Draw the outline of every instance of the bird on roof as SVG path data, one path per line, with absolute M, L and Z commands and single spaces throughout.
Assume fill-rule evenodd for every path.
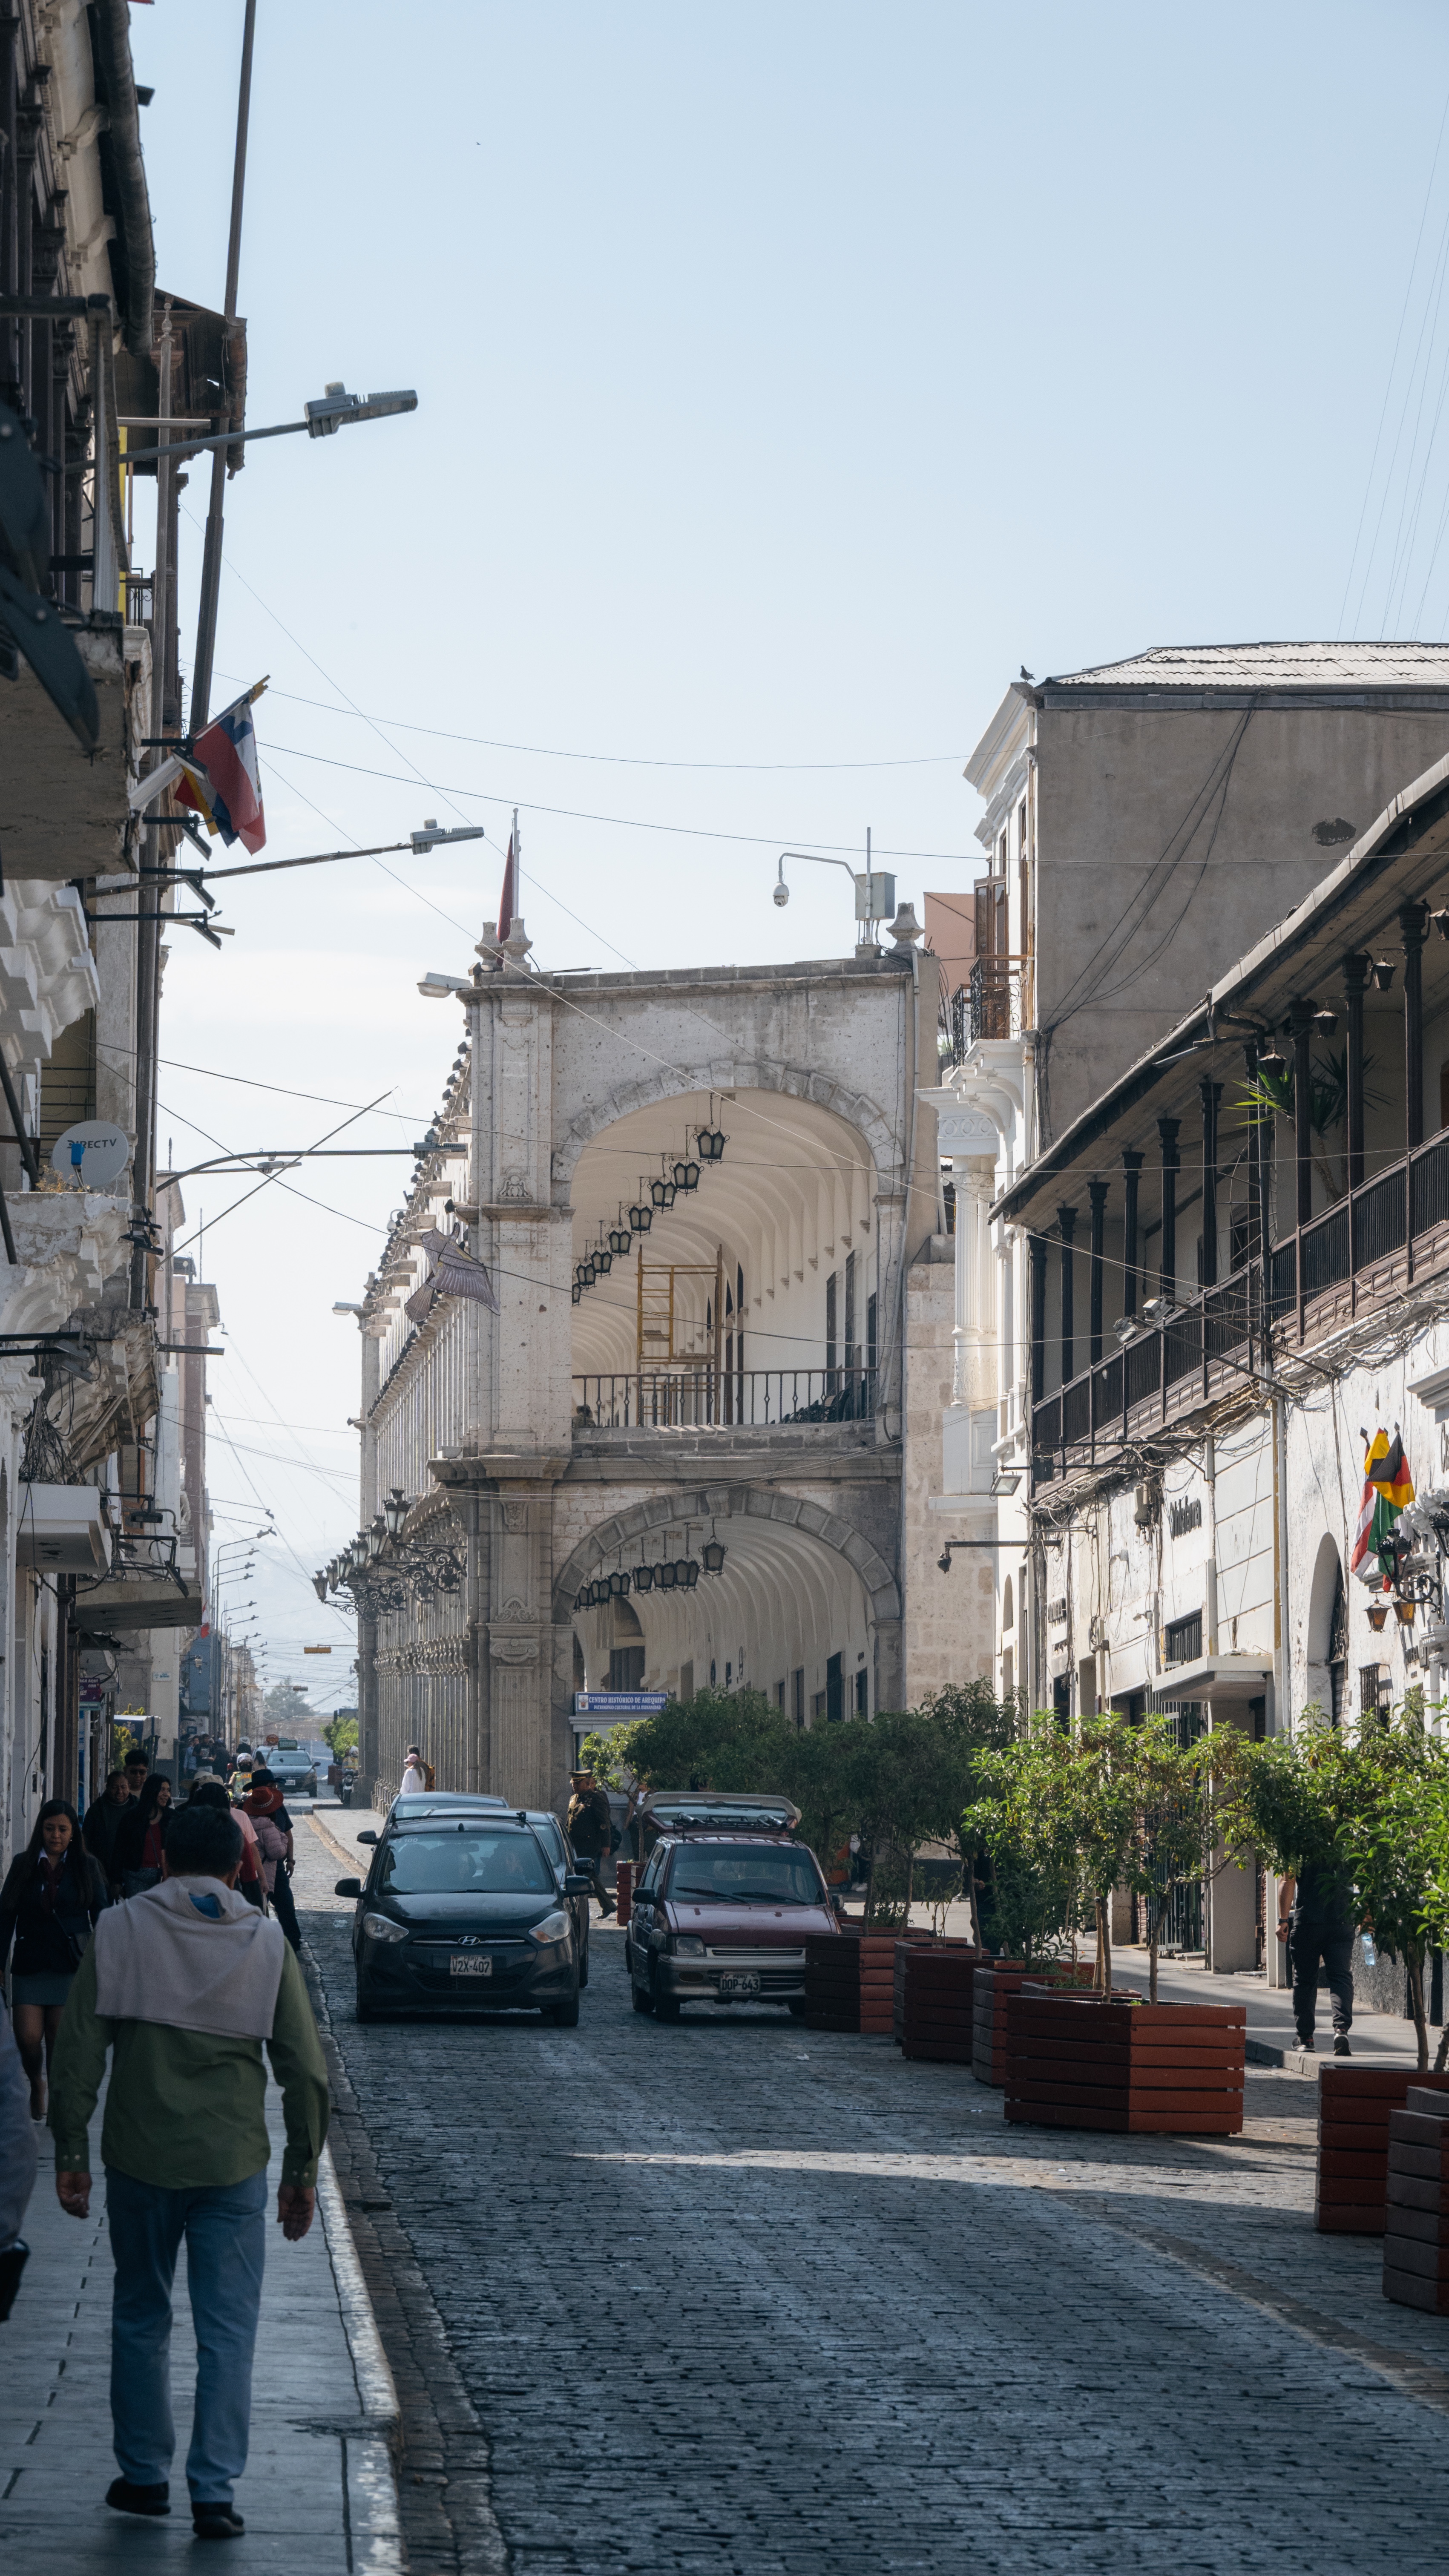
M 1034 684 L 1034 676 L 1023 663 L 1020 669 L 1020 676 L 1022 680 L 1030 684 Z

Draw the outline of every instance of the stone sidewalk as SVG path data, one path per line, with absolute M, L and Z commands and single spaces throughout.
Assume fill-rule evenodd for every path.
M 250 2464 L 237 2492 L 248 2570 L 317 2576 L 391 2576 L 403 2566 L 392 2458 L 398 2403 L 357 2262 L 331 2158 L 323 2156 L 317 2218 L 303 2243 L 289 2246 L 269 2222 L 266 2278 L 256 2359 Z M 47 2133 L 35 2190 L 22 2232 L 32 2251 L 11 2316 L 0 2328 L 0 2549 L 17 2568 L 56 2555 L 71 2576 L 123 2569 L 149 2572 L 194 2546 L 184 2473 L 195 2363 L 183 2254 L 177 2273 L 173 2376 L 177 2439 L 169 2520 L 140 2520 L 110 2512 L 102 2501 L 115 2470 L 108 2403 L 111 2269 L 100 2172 L 88 2221 L 67 2218 L 55 2199 Z M 281 2172 L 281 2096 L 269 2086 L 273 2193 Z M 99 2109 L 92 2124 L 92 2152 L 98 2167 Z

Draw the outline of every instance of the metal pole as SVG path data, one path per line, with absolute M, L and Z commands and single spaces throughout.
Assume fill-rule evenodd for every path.
M 136 991 L 136 1110 L 137 1140 L 133 1182 L 133 1203 L 142 1216 L 150 1215 L 155 1154 L 155 1089 L 159 994 L 160 892 L 153 919 L 138 920 Z M 153 571 L 151 633 L 152 663 L 151 714 L 153 737 L 166 732 L 167 619 L 175 469 L 162 455 L 157 464 L 156 541 Z M 158 410 L 163 427 L 162 448 L 169 447 L 169 426 L 172 408 L 172 309 L 169 297 L 163 305 L 158 361 Z M 153 820 L 145 827 L 137 916 L 146 910 L 140 895 L 159 870 L 158 828 Z M 135 1244 L 131 1268 L 131 1306 L 136 1312 L 145 1308 L 148 1288 L 146 1244 Z
M 219 446 L 212 451 L 212 481 L 205 537 L 190 715 L 193 732 L 201 729 L 208 716 L 222 555 L 227 447 Z M 236 319 L 256 0 L 245 0 L 245 8 L 224 309 L 227 324 Z

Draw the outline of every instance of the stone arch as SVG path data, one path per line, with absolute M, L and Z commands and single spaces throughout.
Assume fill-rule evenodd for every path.
M 602 1520 L 576 1545 L 555 1577 L 552 1615 L 557 1626 L 571 1623 L 575 1594 L 623 1548 L 655 1531 L 688 1519 L 720 1522 L 742 1516 L 793 1527 L 844 1559 L 859 1578 L 877 1627 L 900 1619 L 900 1595 L 894 1573 L 875 1547 L 851 1524 L 807 1500 L 753 1485 L 701 1487 L 652 1496 Z
M 636 1111 L 693 1092 L 744 1089 L 777 1093 L 831 1112 L 865 1139 L 879 1177 L 896 1171 L 904 1159 L 904 1142 L 879 1104 L 818 1072 L 769 1061 L 743 1064 L 713 1058 L 693 1065 L 667 1068 L 589 1098 L 574 1115 L 554 1146 L 554 1183 L 568 1183 L 583 1152 L 601 1133 Z
M 1311 1579 L 1305 1633 L 1305 1704 L 1317 1703 L 1336 1719 L 1335 1678 L 1339 1682 L 1338 1698 L 1342 1699 L 1342 1684 L 1346 1675 L 1345 1588 L 1341 1553 L 1332 1535 L 1325 1533 L 1320 1542 Z

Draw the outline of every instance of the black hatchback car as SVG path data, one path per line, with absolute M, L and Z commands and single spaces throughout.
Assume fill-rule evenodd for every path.
M 589 1884 L 573 1872 L 562 1883 L 537 1833 L 520 1814 L 477 1807 L 391 1818 L 375 1849 L 367 1880 L 342 1879 L 335 1893 L 357 1899 L 353 1936 L 357 2019 L 367 2021 L 380 2012 L 537 2010 L 560 2027 L 575 2026 L 579 2016 L 579 1956 L 570 1899 Z

